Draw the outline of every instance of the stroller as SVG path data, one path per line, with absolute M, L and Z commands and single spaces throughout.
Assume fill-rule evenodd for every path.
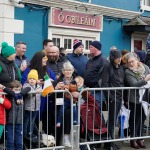
M 87 96 L 89 97 L 86 96 L 86 98 L 85 102 L 81 105 L 80 109 L 80 113 L 81 127 L 80 137 L 86 141 L 97 141 L 110 139 L 106 125 L 101 113 L 100 114 L 98 104 L 97 102 L 92 95 Z M 110 149 L 105 147 L 112 147 L 110 146 L 111 144 L 109 143 L 105 143 L 104 146 L 106 149 Z M 97 145 L 92 144 L 90 147 L 91 149 L 95 149 L 95 145 L 96 147 Z M 102 144 L 98 144 L 98 146 L 101 145 Z M 85 99 L 84 96 L 83 98 Z

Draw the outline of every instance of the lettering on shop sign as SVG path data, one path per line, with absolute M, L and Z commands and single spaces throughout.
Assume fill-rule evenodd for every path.
M 58 26 L 65 27 L 85 29 L 91 30 L 102 31 L 102 18 L 103 20 L 102 16 L 97 16 L 86 14 L 74 12 L 68 11 L 57 9 L 52 9 L 51 22 L 51 26 Z

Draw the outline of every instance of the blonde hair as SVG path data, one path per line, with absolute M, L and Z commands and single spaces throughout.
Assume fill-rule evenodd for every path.
M 79 79 L 79 82 L 84 84 L 84 80 L 81 76 L 77 76 L 76 78 L 75 76 L 75 79 Z

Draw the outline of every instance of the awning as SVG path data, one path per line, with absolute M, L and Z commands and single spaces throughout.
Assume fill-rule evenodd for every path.
M 139 16 L 141 17 L 137 17 L 129 21 L 127 24 L 123 25 L 123 29 L 127 32 L 131 32 L 130 33 L 137 31 L 140 32 L 144 32 L 149 33 L 150 31 L 150 18 L 146 17 Z

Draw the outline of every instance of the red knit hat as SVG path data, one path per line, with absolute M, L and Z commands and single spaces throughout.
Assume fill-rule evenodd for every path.
M 73 44 L 73 50 L 74 50 L 80 46 L 82 45 L 83 47 L 83 43 L 77 39 L 74 39 Z

